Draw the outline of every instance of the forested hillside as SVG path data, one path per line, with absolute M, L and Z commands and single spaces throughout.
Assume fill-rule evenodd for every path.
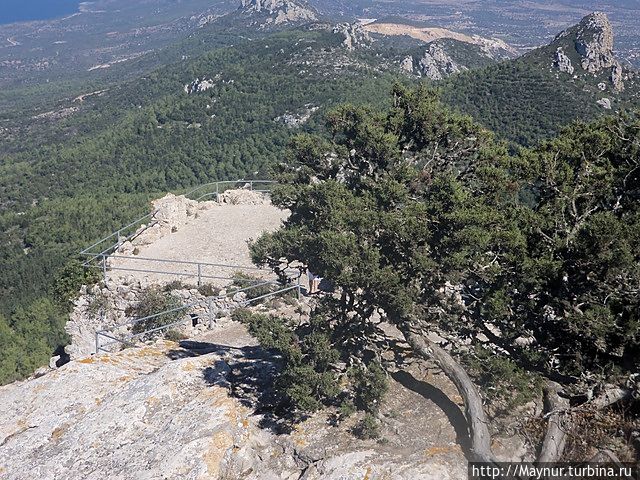
M 27 375 L 34 367 L 46 363 L 53 350 L 64 343 L 62 332 L 67 308 L 52 301 L 52 289 L 60 268 L 83 246 L 148 211 L 148 200 L 167 191 L 179 190 L 208 181 L 268 176 L 267 165 L 280 158 L 293 131 L 322 129 L 322 116 L 328 107 L 343 102 L 385 104 L 386 98 L 379 93 L 388 91 L 400 75 L 373 70 L 355 54 L 349 54 L 340 47 L 341 39 L 329 31 L 290 31 L 211 50 L 160 69 L 140 79 L 113 88 L 76 114 L 52 125 L 44 124 L 40 146 L 31 147 L 30 126 L 2 142 L 5 153 L 0 169 L 0 240 L 4 246 L 0 259 L 0 310 L 2 316 L 0 383 Z M 292 125 L 283 120 L 287 114 L 300 119 L 313 112 L 308 121 Z M 8 349 L 10 345 L 34 344 L 34 339 L 45 339 L 35 348 Z M 198 92 L 197 79 L 210 81 L 211 87 Z
M 400 67 L 407 56 L 424 59 L 424 51 L 405 44 L 367 39 L 355 25 L 336 29 L 324 23 L 276 32 L 258 29 L 250 37 L 240 34 L 229 17 L 218 26 L 212 23 L 182 42 L 140 58 L 125 67 L 116 65 L 98 82 L 79 86 L 70 79 L 48 85 L 1 92 L 0 154 L 0 306 L 0 383 L 22 377 L 47 360 L 51 352 L 65 343 L 62 331 L 68 308 L 64 295 L 54 299 L 54 286 L 62 268 L 83 246 L 146 212 L 150 198 L 210 181 L 269 176 L 269 166 L 281 159 L 293 133 L 325 131 L 324 116 L 331 107 L 344 102 L 380 109 L 392 101 L 386 96 L 396 82 L 414 84 L 425 82 L 439 87 L 443 103 L 468 114 L 513 145 L 532 146 L 579 118 L 585 120 L 638 105 L 638 91 L 631 78 L 626 78 L 626 88 L 613 93 L 608 83 L 604 91 L 587 76 L 576 78 L 555 66 L 552 47 L 503 63 L 468 62 L 468 69 L 439 82 L 428 81 Z M 477 46 L 466 52 L 464 42 L 441 42 L 442 46 L 454 48 L 456 59 L 477 58 Z M 597 82 L 608 81 L 609 70 L 600 71 Z M 610 101 L 611 111 L 600 104 L 606 95 Z M 150 72 L 139 78 L 130 78 L 135 71 Z M 579 58 L 572 54 L 576 69 Z M 27 345 L 16 350 L 11 345 Z

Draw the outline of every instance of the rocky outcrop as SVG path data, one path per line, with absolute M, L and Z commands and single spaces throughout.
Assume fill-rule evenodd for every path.
M 280 25 L 290 23 L 301 23 L 310 22 L 318 20 L 318 15 L 316 11 L 305 2 L 290 0 L 242 0 L 240 11 L 243 14 L 250 15 L 265 16 L 264 25 Z
M 130 277 L 123 280 L 111 281 L 89 287 L 83 287 L 80 297 L 74 302 L 74 308 L 66 325 L 65 329 L 71 340 L 65 351 L 71 360 L 82 359 L 96 352 L 96 332 L 107 328 L 120 339 L 131 333 L 131 326 L 125 324 L 133 319 L 130 313 L 138 303 L 144 291 L 150 287 L 149 282 Z M 195 305 L 182 312 L 184 323 L 173 329 L 190 336 L 211 328 L 218 328 L 226 323 L 227 317 L 232 310 L 242 305 L 246 298 L 245 292 L 227 296 L 226 290 L 220 290 L 219 297 L 209 298 L 196 288 L 181 287 L 172 290 L 169 294 L 176 298 L 178 305 Z
M 436 43 L 431 43 L 418 63 L 418 73 L 432 80 L 441 80 L 453 74 L 468 69 L 456 63 L 445 51 L 441 46 Z
M 597 104 L 601 106 L 603 108 L 607 110 L 611 110 L 612 108 L 611 100 L 608 98 L 602 98 L 597 101 Z
M 613 30 L 607 15 L 601 12 L 596 12 L 582 19 L 579 25 L 576 33 L 575 46 L 576 50 L 582 57 L 581 64 L 582 68 L 591 73 L 596 73 L 604 69 L 609 69 L 618 63 L 613 53 L 614 39 Z
M 197 78 L 195 80 L 188 84 L 184 86 L 184 91 L 188 94 L 201 93 L 214 88 L 216 84 L 213 79 L 209 79 L 205 78 L 201 79 Z
M 407 73 L 413 73 L 414 71 L 414 64 L 413 57 L 409 56 L 407 56 L 401 61 L 400 66 L 401 70 Z
M 574 73 L 575 69 L 569 57 L 567 56 L 562 47 L 558 47 L 556 51 L 554 62 L 555 67 L 562 72 L 570 74 Z
M 606 14 L 602 12 L 596 12 L 583 18 L 579 24 L 560 33 L 552 44 L 556 49 L 553 66 L 561 71 L 573 74 L 575 69 L 566 53 L 565 47 L 573 49 L 580 59 L 580 64 L 583 74 L 589 74 L 595 76 L 605 74 L 615 91 L 619 92 L 624 90 L 625 70 L 622 65 L 616 58 L 614 52 L 614 34 L 612 26 Z
M 289 434 L 277 434 L 268 428 L 271 419 L 254 410 L 250 392 L 267 384 L 272 375 L 273 361 L 238 324 L 231 324 L 226 331 L 182 345 L 164 341 L 111 354 L 103 354 L 72 362 L 39 378 L 0 387 L 0 477 L 9 480 L 98 480 L 109 478 L 124 480 L 169 479 L 322 480 L 392 478 L 396 480 L 455 480 L 466 477 L 466 462 L 455 440 L 455 434 L 442 411 L 405 391 L 394 392 L 393 402 L 403 399 L 397 406 L 399 417 L 388 419 L 390 436 L 396 428 L 404 440 L 402 449 L 353 438 L 345 429 L 330 426 L 328 415 L 316 415 L 300 424 Z M 426 445 L 418 442 L 430 433 L 414 432 L 409 418 L 416 408 L 428 408 L 427 412 L 419 410 L 420 425 L 429 425 L 437 432 Z M 436 375 L 430 375 L 430 382 L 437 381 Z
M 319 107 L 307 103 L 302 111 L 297 112 L 293 113 L 291 112 L 287 112 L 282 115 L 275 118 L 274 119 L 275 122 L 283 123 L 285 125 L 290 128 L 295 128 L 300 126 L 308 122 L 308 121 L 315 112 L 319 110 Z
M 343 39 L 342 45 L 348 50 L 352 51 L 358 48 L 368 47 L 372 43 L 372 39 L 368 32 L 364 29 L 362 24 L 358 22 L 353 23 L 342 23 L 334 26 L 333 33 L 340 35 Z

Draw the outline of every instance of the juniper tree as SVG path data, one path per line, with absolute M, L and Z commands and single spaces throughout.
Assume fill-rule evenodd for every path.
M 281 230 L 264 235 L 252 245 L 253 261 L 279 272 L 297 263 L 332 281 L 338 294 L 326 298 L 322 318 L 330 327 L 333 342 L 353 364 L 379 365 L 375 360 L 387 344 L 378 323 L 378 315 L 398 327 L 417 356 L 434 359 L 457 386 L 465 401 L 474 458 L 492 461 L 488 421 L 477 389 L 455 356 L 460 347 L 482 349 L 554 381 L 547 396 L 558 403 L 557 389 L 592 392 L 596 382 L 620 382 L 640 368 L 638 302 L 640 241 L 638 164 L 639 124 L 636 117 L 609 118 L 591 125 L 575 124 L 554 141 L 513 155 L 488 132 L 467 118 L 446 110 L 431 90 L 394 87 L 392 108 L 383 114 L 362 107 L 344 106 L 327 115 L 330 139 L 304 135 L 294 140 L 288 160 L 275 168 L 280 185 L 272 194 L 273 203 L 292 212 Z M 541 459 L 552 460 L 561 455 L 562 445 L 545 442 Z M 427 339 L 427 332 L 437 332 L 450 343 L 447 350 Z M 614 368 L 606 378 L 600 373 L 609 366 Z

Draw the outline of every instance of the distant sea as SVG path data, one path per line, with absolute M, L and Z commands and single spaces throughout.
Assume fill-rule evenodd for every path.
M 81 2 L 77 0 L 0 0 L 0 24 L 6 24 L 25 21 L 42 20 L 65 16 L 76 13 Z

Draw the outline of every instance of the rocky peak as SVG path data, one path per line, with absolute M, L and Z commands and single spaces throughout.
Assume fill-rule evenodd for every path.
M 291 23 L 314 21 L 318 20 L 318 15 L 316 11 L 305 2 L 297 0 L 241 0 L 240 12 L 244 14 L 255 15 L 265 15 L 269 18 L 264 22 L 268 24 L 272 23 L 276 25 Z
M 338 24 L 333 28 L 333 32 L 342 36 L 343 38 L 343 44 L 349 51 L 354 50 L 357 48 L 369 46 L 372 41 L 372 39 L 368 32 L 364 29 L 362 24 L 358 22 L 353 23 L 344 23 Z
M 586 17 L 578 24 L 578 28 L 576 34 L 575 45 L 576 51 L 582 56 L 582 68 L 591 73 L 595 73 L 603 69 L 612 68 L 617 62 L 613 53 L 614 39 L 613 30 L 607 15 L 601 12 L 596 12 Z
M 574 51 L 578 56 L 578 60 L 583 72 L 595 75 L 605 72 L 609 74 L 609 79 L 616 91 L 622 91 L 624 87 L 624 74 L 622 64 L 615 58 L 614 49 L 614 35 L 611 23 L 606 14 L 602 12 L 595 12 L 583 18 L 576 26 L 564 31 L 557 36 L 552 45 L 556 48 L 553 66 L 564 73 L 574 74 L 575 69 L 567 52 Z

